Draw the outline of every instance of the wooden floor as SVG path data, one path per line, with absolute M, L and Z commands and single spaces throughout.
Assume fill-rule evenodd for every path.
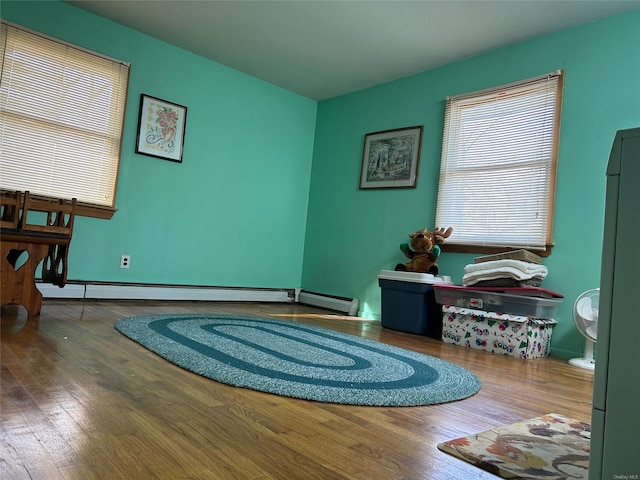
M 45 299 L 39 319 L 26 320 L 22 307 L 3 307 L 1 323 L 1 394 L 0 479 L 223 479 L 305 479 L 402 479 L 457 480 L 497 478 L 436 449 L 436 443 L 547 413 L 558 413 L 589 423 L 593 373 L 566 365 L 566 361 L 550 358 L 526 361 L 445 344 L 429 338 L 383 329 L 378 322 L 336 315 L 329 312 L 297 305 L 178 302 L 74 302 Z M 114 322 L 121 317 L 155 313 L 181 313 L 185 312 L 242 314 L 275 317 L 327 327 L 442 358 L 469 369 L 482 380 L 482 390 L 469 399 L 442 405 L 419 407 L 357 407 L 298 400 L 227 386 L 179 369 L 115 331 Z

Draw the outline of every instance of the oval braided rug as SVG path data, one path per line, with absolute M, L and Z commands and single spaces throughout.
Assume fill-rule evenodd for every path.
M 144 315 L 117 320 L 115 327 L 118 331 L 169 361 L 185 369 L 222 383 L 295 398 L 335 403 L 380 406 L 411 406 L 435 404 L 459 400 L 475 394 L 480 388 L 480 380 L 466 369 L 437 358 L 336 331 L 294 322 L 264 318 L 221 315 Z

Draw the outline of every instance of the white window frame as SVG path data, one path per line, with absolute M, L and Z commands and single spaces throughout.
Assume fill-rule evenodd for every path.
M 29 191 L 34 196 L 78 199 L 77 214 L 109 219 L 115 211 L 115 197 L 126 103 L 130 65 L 2 20 L 0 36 L 0 47 L 2 67 L 0 79 L 0 186 L 3 190 Z
M 552 238 L 558 148 L 563 86 L 563 71 L 557 71 L 545 75 L 477 92 L 447 98 L 446 104 L 441 164 L 436 212 L 436 227 L 453 227 L 454 231 L 443 248 L 448 251 L 490 253 L 522 248 L 536 251 L 537 255 L 548 256 L 553 245 Z

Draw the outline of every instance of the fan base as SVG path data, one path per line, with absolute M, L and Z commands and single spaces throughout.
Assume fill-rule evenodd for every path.
M 569 360 L 569 364 L 573 366 L 579 367 L 585 369 L 594 370 L 595 366 L 595 360 L 586 358 L 574 358 Z

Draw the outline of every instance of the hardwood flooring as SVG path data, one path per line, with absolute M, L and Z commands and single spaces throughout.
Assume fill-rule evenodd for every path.
M 337 315 L 330 312 L 298 305 L 181 302 L 79 301 L 44 300 L 40 318 L 26 320 L 23 308 L 3 307 L 1 325 L 0 479 L 31 479 L 219 479 L 223 480 L 356 479 L 405 479 L 456 480 L 497 478 L 436 449 L 437 443 L 547 413 L 557 413 L 590 422 L 593 374 L 553 358 L 522 360 L 446 344 L 428 338 L 381 328 L 380 322 Z M 358 407 L 297 400 L 220 384 L 176 367 L 115 331 L 114 322 L 121 317 L 155 313 L 180 313 L 184 312 L 238 314 L 276 317 L 334 329 L 435 356 L 467 368 L 482 380 L 482 390 L 471 398 L 447 404 L 421 407 Z

